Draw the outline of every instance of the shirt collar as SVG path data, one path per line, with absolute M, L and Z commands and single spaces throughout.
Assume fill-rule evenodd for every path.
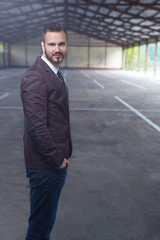
M 41 58 L 51 69 L 57 76 L 57 74 L 59 69 L 58 69 L 47 60 L 47 58 L 42 55 Z

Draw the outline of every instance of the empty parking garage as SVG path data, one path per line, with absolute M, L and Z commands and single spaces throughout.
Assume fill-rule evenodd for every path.
M 159 1 L 116 1 L 72 1 L 27 1 L 12 1 L 0 2 L 2 15 L 0 17 L 4 26 L 1 25 L 0 82 L 0 174 L 1 195 L 0 200 L 0 235 L 3 240 L 21 240 L 25 238 L 29 211 L 29 186 L 25 174 L 23 147 L 23 111 L 20 96 L 20 80 L 27 69 L 41 53 L 40 42 L 40 29 L 39 22 L 51 20 L 53 12 L 62 24 L 67 23 L 69 44 L 67 56 L 62 65 L 62 72 L 69 90 L 71 132 L 73 143 L 73 154 L 70 160 L 67 179 L 60 200 L 56 223 L 52 233 L 51 240 L 85 240 L 160 240 L 160 193 L 159 184 L 160 180 L 159 147 L 160 117 L 159 101 L 160 83 L 158 77 L 158 64 L 159 34 L 158 29 L 158 11 Z M 142 29 L 136 31 L 136 40 L 133 36 L 136 25 L 136 19 Z M 125 35 L 127 23 L 134 30 Z M 114 29 L 114 35 L 111 30 L 116 24 L 118 20 L 122 25 Z M 68 15 L 64 18 L 62 13 L 67 11 Z M 20 18 L 24 27 L 18 25 Z M 123 37 L 121 36 L 122 30 L 118 29 L 124 27 Z M 4 17 L 10 13 L 10 20 Z M 103 27 L 98 30 L 97 25 Z M 5 22 L 7 26 L 4 31 Z M 141 19 L 142 23 L 137 20 Z

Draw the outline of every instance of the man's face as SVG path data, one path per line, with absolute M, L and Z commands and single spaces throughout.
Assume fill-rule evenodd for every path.
M 43 54 L 55 67 L 59 67 L 59 65 L 62 61 L 66 53 L 67 49 L 67 45 L 66 34 L 65 35 L 64 31 L 58 32 L 50 32 L 48 31 L 45 35 L 45 40 L 44 44 L 42 41 L 41 43 Z

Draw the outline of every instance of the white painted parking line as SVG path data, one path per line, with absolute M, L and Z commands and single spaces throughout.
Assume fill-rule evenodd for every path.
M 104 108 L 70 108 L 71 111 L 105 111 L 110 112 L 108 111 L 113 112 L 121 112 L 119 111 L 124 112 L 128 112 L 131 110 L 127 109 L 120 109 Z M 140 109 L 139 111 L 143 112 L 147 112 L 152 113 L 150 112 L 155 113 L 160 113 L 160 110 L 158 109 L 152 110 L 154 109 L 146 109 L 148 110 L 144 109 Z
M 123 82 L 129 85 L 131 85 L 141 89 L 145 90 L 147 89 L 142 86 L 134 83 L 132 83 L 131 82 L 124 80 L 120 80 Z
M 12 72 L 10 77 L 10 73 L 7 73 L 7 75 L 3 76 L 0 77 L 0 81 L 1 80 L 8 78 L 8 79 L 12 76 L 13 77 L 20 76 L 26 72 L 24 71 L 18 71 L 20 72 L 13 73 Z
M 131 110 L 127 109 L 120 109 L 104 108 L 84 108 L 86 107 L 80 108 L 76 108 L 77 107 L 73 108 L 70 108 L 70 111 L 89 111 L 93 112 L 91 111 L 99 112 L 97 111 L 102 112 L 128 112 Z M 5 110 L 23 110 L 23 108 L 19 106 L 0 106 L 0 109 Z M 153 110 L 154 109 L 146 110 L 142 109 L 139 111 L 144 112 L 149 112 L 160 113 L 160 110 L 155 110 L 157 109 Z
M 14 106 L 0 106 L 0 109 L 5 110 L 23 110 L 23 108 L 22 107 Z
M 122 99 L 117 96 L 115 96 L 116 99 L 128 108 L 142 119 L 155 129 L 159 132 L 160 132 L 160 127 L 147 118 L 147 117 L 134 108 L 126 102 L 122 100 Z
M 81 69 L 81 73 L 87 77 L 87 78 L 91 78 L 90 75 L 89 75 L 82 70 Z
M 127 112 L 131 110 L 126 109 L 117 109 L 101 108 L 70 108 L 70 111 L 109 111 L 118 112 L 122 111 L 123 112 Z M 0 106 L 0 109 L 5 110 L 23 110 L 23 107 L 15 106 Z
M 3 94 L 1 97 L 0 95 L 0 100 L 8 96 L 9 94 L 10 93 L 7 93 Z
M 101 108 L 70 108 L 70 111 L 104 111 L 105 113 L 105 111 L 109 112 L 107 111 L 114 112 L 118 112 L 122 111 L 123 112 L 127 112 L 131 110 L 125 109 L 117 109 Z M 23 107 L 15 106 L 0 106 L 0 109 L 5 110 L 23 110 Z
M 159 109 L 139 109 L 140 112 L 149 112 L 152 113 L 150 112 L 155 113 L 159 113 L 160 111 Z
M 102 108 L 70 108 L 71 111 L 110 111 L 113 112 L 111 111 L 116 112 L 122 111 L 127 112 L 130 110 L 124 109 L 116 109 Z
M 106 88 L 104 86 L 94 79 L 92 81 L 103 89 Z

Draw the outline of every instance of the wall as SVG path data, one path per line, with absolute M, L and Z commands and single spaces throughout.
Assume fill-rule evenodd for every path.
M 14 46 L 15 45 L 11 46 L 10 51 L 11 51 L 10 54 L 10 62 L 11 66 L 25 66 L 26 64 L 26 60 L 25 49 L 24 45 L 16 45 Z
M 69 46 L 68 51 L 67 57 L 67 61 L 66 66 L 69 67 L 82 67 L 87 68 L 88 66 L 88 49 L 87 47 L 79 46 L 80 47 L 73 46 Z
M 10 66 L 13 67 L 25 66 L 29 66 L 33 64 L 36 58 L 36 57 L 41 55 L 41 51 L 40 40 L 38 37 L 38 39 L 31 41 L 25 42 L 27 43 L 22 42 L 18 44 L 12 44 L 10 47 Z
M 113 68 L 114 65 L 114 68 L 121 68 L 122 66 L 122 55 L 123 53 L 122 48 L 118 47 L 109 47 L 111 48 L 107 48 L 106 61 L 106 67 L 109 68 Z
M 122 58 L 123 52 L 122 48 L 110 43 L 92 38 L 88 38 L 88 37 L 84 35 L 80 35 L 69 31 L 68 36 L 68 41 L 69 43 L 67 56 L 66 57 L 62 64 L 62 67 L 75 68 L 89 68 L 122 69 Z M 38 38 L 26 42 L 22 42 L 18 44 L 12 44 L 10 47 L 10 67 L 24 66 L 28 66 L 32 65 L 36 57 L 42 54 L 40 43 L 42 39 Z

